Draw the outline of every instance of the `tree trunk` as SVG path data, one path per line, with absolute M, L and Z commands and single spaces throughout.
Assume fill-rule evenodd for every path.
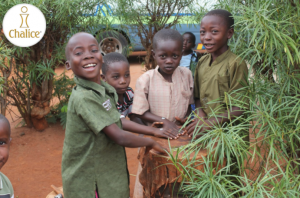
M 53 79 L 49 79 L 42 82 L 40 86 L 33 82 L 32 93 L 33 107 L 31 111 L 31 118 L 34 128 L 39 131 L 42 131 L 48 127 L 48 124 L 45 117 L 50 111 L 50 101 L 53 89 Z

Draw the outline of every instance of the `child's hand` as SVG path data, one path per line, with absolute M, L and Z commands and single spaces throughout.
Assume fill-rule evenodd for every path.
M 178 133 L 176 134 L 174 134 L 169 131 L 162 128 L 155 128 L 153 131 L 153 135 L 156 137 L 162 138 L 177 139 L 179 135 Z
M 166 119 L 163 121 L 163 129 L 167 131 L 172 133 L 173 134 L 177 136 L 178 134 L 179 136 L 179 132 L 181 127 L 177 126 L 174 122 L 172 122 Z
M 199 125 L 199 127 L 203 125 L 205 123 L 203 122 L 202 121 L 198 119 L 193 119 L 195 120 L 186 127 L 186 132 L 189 137 L 193 137 L 192 136 L 195 130 L 196 126 L 198 127 Z
M 175 117 L 176 121 L 175 123 L 178 125 L 182 125 L 186 122 L 187 118 L 183 119 L 185 118 L 182 119 L 178 117 Z
M 153 140 L 153 142 L 151 146 L 147 146 L 146 149 L 145 154 L 149 153 L 150 150 L 153 149 L 157 152 L 156 153 L 163 155 L 167 155 L 166 151 L 167 150 L 160 145 L 160 144 Z
M 153 122 L 151 126 L 151 127 L 158 128 L 162 128 L 163 126 L 163 122 Z

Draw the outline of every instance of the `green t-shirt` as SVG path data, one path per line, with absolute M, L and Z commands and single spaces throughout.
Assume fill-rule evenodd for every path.
M 14 191 L 11 183 L 9 179 L 1 172 L 0 173 L 0 198 L 14 198 Z
M 226 108 L 224 97 L 224 92 L 230 93 L 235 90 L 242 88 L 243 86 L 247 84 L 248 70 L 246 63 L 229 49 L 214 60 L 210 66 L 211 54 L 208 54 L 202 57 L 199 61 L 196 68 L 194 82 L 195 82 L 194 91 L 194 97 L 200 100 L 201 106 L 204 112 L 208 115 L 212 112 L 211 110 L 218 110 L 218 114 L 224 112 Z M 207 104 L 212 101 L 219 101 L 212 104 Z M 232 94 L 233 99 L 238 96 Z
M 116 103 L 118 99 L 114 88 L 101 80 L 101 85 L 96 83 L 75 77 L 75 81 L 77 85 L 73 89 L 68 105 L 67 120 L 62 160 L 62 171 L 63 187 L 65 198 L 94 198 L 96 185 L 101 198 L 122 198 L 129 197 L 129 180 L 127 166 L 125 149 L 108 138 L 102 131 L 103 128 L 112 124 L 117 124 L 121 129 L 120 115 L 116 107 Z

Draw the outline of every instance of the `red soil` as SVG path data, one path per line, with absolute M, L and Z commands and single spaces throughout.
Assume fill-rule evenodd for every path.
M 16 127 L 16 126 L 20 120 L 15 121 L 18 114 L 16 107 L 11 107 L 12 110 L 16 115 L 8 114 L 7 115 L 12 127 L 12 141 L 10 151 L 10 157 L 7 163 L 1 170 L 11 181 L 14 188 L 15 198 L 45 198 L 52 190 L 49 185 L 53 184 L 56 186 L 62 186 L 61 171 L 61 161 L 64 136 L 64 131 L 62 127 L 59 123 L 52 125 L 41 133 L 32 128 L 22 127 Z M 137 148 L 126 148 L 128 168 L 130 175 L 130 195 L 132 198 L 138 165 L 137 154 Z M 130 58 L 131 72 L 131 82 L 130 86 L 134 89 L 136 80 L 143 72 L 143 68 L 137 58 L 132 57 Z M 64 67 L 59 67 L 56 71 L 57 74 L 61 74 L 64 70 Z M 66 74 L 71 75 L 73 71 L 68 71 Z

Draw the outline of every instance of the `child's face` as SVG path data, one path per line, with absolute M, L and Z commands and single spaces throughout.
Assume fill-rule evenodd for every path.
M 232 28 L 228 29 L 226 22 L 220 16 L 214 15 L 208 15 L 210 16 L 205 16 L 202 20 L 200 26 L 200 38 L 202 43 L 205 47 L 208 52 L 212 54 L 219 55 L 223 53 L 228 49 L 227 45 L 227 41 L 231 38 L 233 34 L 233 30 Z
M 153 49 L 152 54 L 158 65 L 162 74 L 171 75 L 172 75 L 175 70 L 179 65 L 182 55 L 182 44 L 180 41 L 168 40 L 163 40 L 158 43 L 157 44 L 156 49 Z
M 9 156 L 10 140 L 10 128 L 8 124 L 5 121 L 1 121 L 0 119 L 0 169 L 4 166 L 7 161 Z
M 100 82 L 100 70 L 102 66 L 103 61 L 102 56 L 99 50 L 97 41 L 93 36 L 86 33 L 80 33 L 69 40 L 68 46 L 66 50 L 69 55 L 69 59 L 66 63 L 67 69 L 72 69 L 73 73 L 77 76 L 84 79 L 98 83 Z
M 130 72 L 128 63 L 124 62 L 125 61 L 121 61 L 119 62 L 115 62 L 110 64 L 107 71 L 105 75 L 102 74 L 102 79 L 112 86 L 116 89 L 117 94 L 124 94 L 128 87 L 130 83 Z
M 190 52 L 195 46 L 195 44 L 192 39 L 190 35 L 188 34 L 184 34 L 183 37 L 183 51 L 188 52 Z

